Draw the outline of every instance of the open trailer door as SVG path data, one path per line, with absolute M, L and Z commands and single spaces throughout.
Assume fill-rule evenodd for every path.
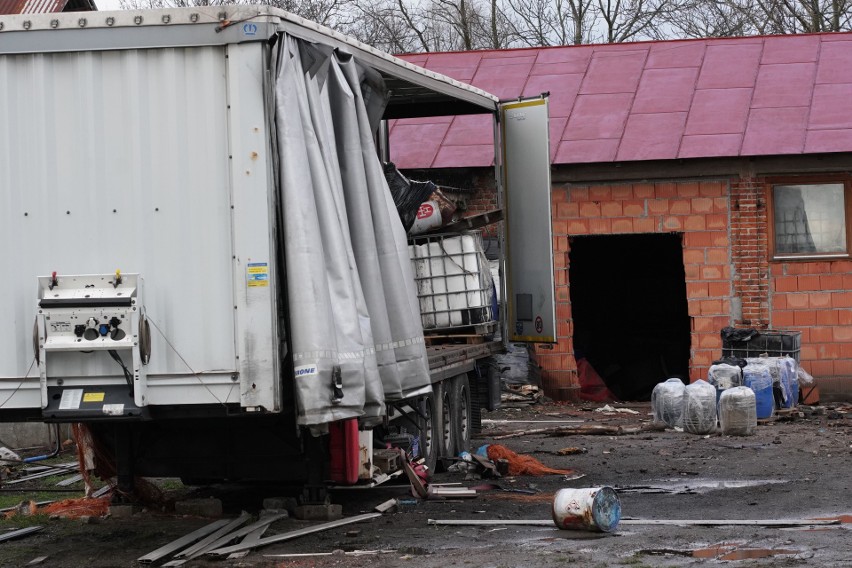
M 551 219 L 551 186 L 548 120 L 548 97 L 544 96 L 499 104 L 503 195 L 505 259 L 506 337 L 514 342 L 556 343 L 556 318 L 554 301 L 553 250 Z

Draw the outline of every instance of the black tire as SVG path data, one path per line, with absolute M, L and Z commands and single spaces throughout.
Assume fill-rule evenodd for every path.
M 454 416 L 453 399 L 453 389 L 451 385 L 444 383 L 435 386 L 435 392 L 439 395 L 442 402 L 439 427 L 441 446 L 441 451 L 439 457 L 454 457 L 457 455 L 455 438 L 454 422 L 452 418 Z M 438 466 L 440 467 L 443 463 L 439 461 Z
M 430 474 L 434 472 L 439 459 L 440 449 L 440 426 L 438 423 L 436 401 L 434 394 L 430 394 L 420 398 L 418 401 L 419 408 L 423 416 L 418 419 L 418 423 L 420 427 L 420 451 L 426 466 Z
M 470 451 L 473 425 L 471 394 L 469 379 L 466 373 L 453 378 L 448 386 L 452 392 L 451 398 L 451 410 L 450 414 L 454 444 L 454 456 L 463 451 Z

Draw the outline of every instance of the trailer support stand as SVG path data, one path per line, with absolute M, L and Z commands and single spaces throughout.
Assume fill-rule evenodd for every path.
M 127 503 L 135 500 L 134 463 L 133 441 L 129 424 L 116 424 L 114 432 L 115 438 L 115 452 L 117 472 L 117 490 L 113 495 L 113 503 Z

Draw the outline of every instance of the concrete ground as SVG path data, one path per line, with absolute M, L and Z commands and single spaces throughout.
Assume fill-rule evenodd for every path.
M 596 406 L 540 405 L 487 413 L 490 424 L 474 444 L 499 443 L 557 468 L 573 470 L 579 475 L 505 478 L 498 481 L 503 488 L 533 490 L 534 495 L 492 490 L 465 501 L 415 501 L 404 484 L 334 492 L 334 501 L 343 505 L 345 517 L 359 514 L 390 498 L 404 499 L 403 509 L 364 523 L 346 526 L 258 549 L 241 560 L 200 559 L 184 566 L 362 566 L 366 567 L 415 566 L 419 568 L 454 566 L 510 567 L 541 566 L 685 566 L 723 563 L 738 566 L 852 566 L 852 536 L 849 531 L 852 509 L 852 414 L 829 409 L 824 414 L 760 425 L 752 437 L 697 436 L 671 430 L 628 435 L 553 437 L 536 433 L 495 441 L 497 435 L 525 429 L 559 426 L 555 423 L 523 423 L 514 421 L 566 420 L 599 425 L 637 425 L 650 419 L 648 404 L 625 405 L 640 414 L 594 412 Z M 49 556 L 39 566 L 138 566 L 135 559 L 210 521 L 148 510 L 124 519 L 109 518 L 94 526 L 66 520 L 50 520 L 40 534 L 0 544 L 0 566 L 20 566 L 39 556 Z M 660 519 L 793 519 L 840 518 L 846 523 L 832 526 L 783 528 L 756 525 L 715 527 L 688 526 L 622 525 L 612 534 L 566 531 L 547 526 L 431 526 L 428 519 L 506 520 L 511 519 L 549 519 L 554 491 L 567 487 L 592 487 L 604 485 L 618 488 L 623 518 Z M 274 487 L 215 487 L 191 490 L 194 497 L 214 495 L 222 499 L 226 515 L 235 516 L 243 509 L 256 513 L 264 496 L 273 495 Z M 460 473 L 436 473 L 432 482 L 477 485 Z M 290 519 L 274 524 L 267 535 L 309 526 L 306 522 Z M 559 457 L 555 451 L 568 447 L 584 448 L 585 453 Z M 339 551 L 331 556 L 275 557 L 269 555 L 327 553 Z M 370 556 L 342 555 L 342 551 L 386 551 Z

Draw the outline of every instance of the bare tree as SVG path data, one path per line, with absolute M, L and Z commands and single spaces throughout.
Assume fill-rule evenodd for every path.
M 734 6 L 750 17 L 750 21 L 758 33 L 772 33 L 787 34 L 825 32 L 849 30 L 852 16 L 852 1 L 848 0 L 727 0 Z
M 596 0 L 601 24 L 600 38 L 603 43 L 616 43 L 646 39 L 662 39 L 665 35 L 665 31 L 658 25 L 663 23 L 667 14 L 674 8 L 672 0 Z
M 596 17 L 592 0 L 519 0 L 510 3 L 510 7 L 517 20 L 516 26 L 518 36 L 521 42 L 529 46 L 547 46 L 590 43 L 591 33 Z
M 746 12 L 735 7 L 725 0 L 687 0 L 669 11 L 666 21 L 669 26 L 674 37 L 698 38 L 743 36 L 753 32 L 754 28 Z

